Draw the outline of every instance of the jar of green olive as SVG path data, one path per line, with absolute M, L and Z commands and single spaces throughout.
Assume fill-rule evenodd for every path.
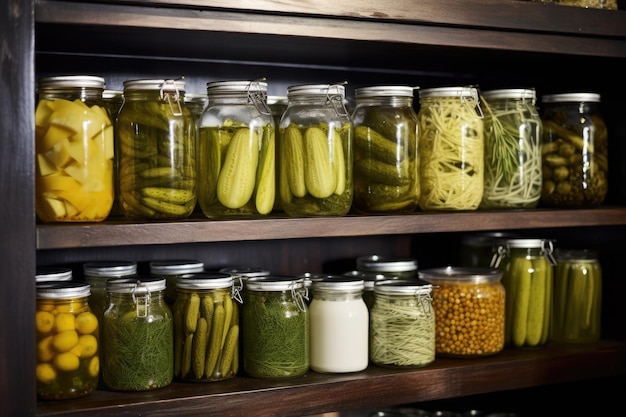
M 333 84 L 317 84 L 313 85 L 300 85 L 288 87 L 288 106 L 282 117 L 279 129 L 279 138 L 277 158 L 279 198 L 284 212 L 290 217 L 315 216 L 341 216 L 347 214 L 351 208 L 353 196 L 353 160 L 352 155 L 353 125 L 351 117 L 344 105 L 345 93 L 345 85 Z
M 498 268 L 458 267 L 449 266 L 441 268 L 426 269 L 418 272 L 419 278 L 433 285 L 432 302 L 436 319 L 436 334 L 435 339 L 437 355 L 453 357 L 477 357 L 498 354 L 505 346 L 505 289 L 501 282 L 503 274 Z
M 564 208 L 590 208 L 600 206 L 604 201 L 608 188 L 608 136 L 606 124 L 600 112 L 600 95 L 595 93 L 567 93 L 542 96 L 544 110 L 542 116 L 543 126 L 542 161 L 543 183 L 540 203 L 545 207 Z
M 180 219 L 188 217 L 196 206 L 196 127 L 192 114 L 184 104 L 185 88 L 184 80 L 148 79 L 124 81 L 124 100 L 116 121 L 118 202 L 121 211 L 127 218 L 160 219 Z

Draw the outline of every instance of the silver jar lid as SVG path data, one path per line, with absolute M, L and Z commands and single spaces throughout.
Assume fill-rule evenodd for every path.
M 338 84 L 309 84 L 307 85 L 300 85 L 292 86 L 288 87 L 288 98 L 298 97 L 311 95 L 326 96 L 331 96 L 340 95 L 341 97 L 345 97 L 345 89 L 344 85 Z
M 261 92 L 266 93 L 268 88 L 268 83 L 264 81 L 242 80 L 238 81 L 223 81 L 207 82 L 207 92 L 208 96 L 219 95 L 229 95 L 234 94 L 238 96 L 242 93 L 251 92 Z
M 123 278 L 114 278 L 106 280 L 106 291 L 113 293 L 132 293 L 143 287 L 148 292 L 165 290 L 166 286 L 166 279 L 164 278 L 147 276 L 149 277 L 141 277 L 131 278 L 127 277 Z
M 471 283 L 475 284 L 493 282 L 497 282 L 501 280 L 503 272 L 496 268 L 470 267 L 462 267 L 449 266 L 445 267 L 427 269 L 418 272 L 418 278 L 435 285 L 439 282 Z
M 107 278 L 112 277 L 119 277 L 137 274 L 137 263 L 133 261 L 96 261 L 94 262 L 88 262 L 83 265 L 83 271 L 85 275 L 96 277 L 103 277 Z
M 531 88 L 513 88 L 511 89 L 501 89 L 484 91 L 482 94 L 485 99 L 530 99 L 533 104 L 535 103 L 536 99 L 536 91 Z
M 131 90 L 136 91 L 140 90 L 142 91 L 153 90 L 169 92 L 185 92 L 185 81 L 182 79 L 151 79 L 129 80 L 123 82 L 124 87 L 124 91 Z
M 200 290 L 225 288 L 232 287 L 234 282 L 234 278 L 232 275 L 224 273 L 197 273 L 178 277 L 176 281 L 176 287 L 182 289 L 192 289 Z
M 553 103 L 576 102 L 574 103 L 583 102 L 600 102 L 601 98 L 601 94 L 595 93 L 580 92 L 578 93 L 568 93 L 545 95 L 542 98 L 542 103 Z
M 230 274 L 236 276 L 247 279 L 248 278 L 266 276 L 270 276 L 270 271 L 262 268 L 252 267 L 247 267 L 243 266 L 241 267 L 225 267 L 220 269 L 219 272 L 224 273 Z
M 449 97 L 470 98 L 474 100 L 474 101 L 478 101 L 478 92 L 476 88 L 472 87 L 441 87 L 437 88 L 432 88 L 420 90 L 419 95 L 420 98 L 441 97 Z
M 330 275 L 318 280 L 312 280 L 313 291 L 320 290 L 350 292 L 364 290 L 364 280 L 358 278 L 343 276 L 334 276 Z
M 358 99 L 377 97 L 391 97 L 395 96 L 402 97 L 413 97 L 416 87 L 404 86 L 373 86 L 369 87 L 356 88 L 355 92 L 355 98 Z
M 105 80 L 103 77 L 82 75 L 70 75 L 66 76 L 54 76 L 42 78 L 38 81 L 38 88 L 41 90 L 51 88 L 69 88 L 73 87 L 84 88 L 91 88 L 104 89 L 105 85 Z
M 432 284 L 426 281 L 419 279 L 413 279 L 409 280 L 401 279 L 394 279 L 392 280 L 379 280 L 374 283 L 374 292 L 378 294 L 393 295 L 421 295 L 430 294 L 432 290 Z
M 246 286 L 245 288 L 251 291 L 287 291 L 296 289 L 300 289 L 304 287 L 304 279 L 290 276 L 267 276 L 263 277 L 253 277 L 246 280 Z
M 162 261 L 153 261 L 149 263 L 150 273 L 156 275 L 175 275 L 197 273 L 204 272 L 204 263 L 196 260 L 166 260 Z
M 412 258 L 390 258 L 377 255 L 371 255 L 365 256 L 358 257 L 356 262 L 357 270 L 372 272 L 397 272 L 416 271 L 418 268 L 418 263 L 416 259 Z
M 44 282 L 36 284 L 36 296 L 40 299 L 68 299 L 84 297 L 88 297 L 90 294 L 90 285 L 84 282 L 58 281 L 54 282 Z
M 35 278 L 37 283 L 53 281 L 71 281 L 73 277 L 73 273 L 71 268 L 64 267 L 48 266 L 41 266 L 36 268 L 36 274 Z

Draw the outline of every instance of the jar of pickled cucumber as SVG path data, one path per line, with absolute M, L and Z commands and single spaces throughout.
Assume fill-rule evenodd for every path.
M 176 282 L 177 296 L 173 311 L 174 319 L 174 372 L 177 379 L 188 381 L 205 382 L 229 379 L 237 374 L 239 365 L 239 336 L 240 332 L 238 304 L 234 298 L 240 298 L 240 294 L 235 290 L 233 276 L 223 273 L 200 273 L 179 277 Z
M 106 219 L 112 209 L 114 196 L 114 131 L 111 119 L 102 100 L 102 93 L 104 89 L 104 78 L 92 76 L 55 76 L 40 79 L 38 83 L 38 103 L 35 112 L 35 150 L 36 154 L 35 191 L 35 207 L 38 218 L 43 222 L 97 222 Z
M 501 281 L 504 274 L 496 268 L 464 267 L 449 266 L 418 271 L 419 278 L 432 284 L 432 302 L 436 319 L 436 333 L 435 342 L 437 355 L 452 357 L 478 357 L 496 354 L 502 351 L 505 345 L 505 289 Z
M 484 186 L 484 127 L 477 89 L 472 87 L 444 87 L 420 90 L 419 94 L 418 131 L 418 144 L 420 159 L 420 177 L 421 185 L 419 206 L 423 210 L 474 210 L 478 208 L 483 196 Z
M 151 261 L 149 264 L 150 274 L 154 276 L 159 276 L 166 279 L 166 289 L 164 295 L 165 302 L 172 308 L 177 297 L 177 279 L 182 276 L 204 272 L 204 264 L 202 261 L 194 260 L 166 260 L 162 261 Z
M 40 283 L 52 281 L 71 281 L 73 278 L 73 273 L 72 269 L 67 267 L 53 266 L 38 266 L 36 269 L 36 283 Z
M 289 276 L 271 276 L 249 278 L 244 288 L 245 295 L 242 309 L 243 369 L 249 376 L 263 378 L 286 378 L 305 375 L 309 368 L 309 310 L 305 299 L 303 279 Z
M 601 95 L 594 93 L 567 93 L 542 96 L 544 110 L 542 115 L 543 127 L 542 161 L 543 183 L 540 203 L 545 207 L 564 208 L 592 208 L 603 204 L 608 188 L 608 138 L 607 127 L 600 111 Z
M 117 162 L 118 202 L 123 215 L 129 218 L 158 219 L 179 219 L 188 217 L 194 210 L 196 202 L 196 126 L 192 115 L 184 103 L 185 87 L 185 80 L 148 79 L 124 81 L 124 102 L 119 112 L 116 124 L 117 140 Z
M 536 93 L 534 89 L 527 88 L 523 89 L 510 89 L 492 90 L 483 92 L 483 100 L 485 136 L 485 150 L 484 193 L 479 209 L 526 209 L 535 208 L 540 200 L 542 185 L 541 151 L 542 135 L 542 122 L 535 104 L 536 100 Z
M 82 282 L 42 282 L 37 284 L 36 321 L 37 360 L 36 365 L 36 388 L 38 398 L 44 400 L 56 400 L 77 398 L 86 396 L 95 390 L 98 384 L 100 367 L 99 350 L 99 323 L 97 318 L 91 311 L 88 304 L 88 299 L 90 292 L 89 284 Z
M 199 121 L 199 145 L 198 162 L 199 178 L 198 191 L 199 205 L 203 213 L 210 218 L 229 217 L 256 216 L 269 214 L 274 206 L 276 177 L 275 170 L 275 123 L 266 101 L 267 83 L 263 81 L 221 81 L 207 83 L 208 105 Z
M 374 303 L 370 313 L 369 357 L 372 362 L 377 365 L 387 367 L 409 368 L 424 366 L 433 362 L 435 358 L 435 313 L 432 306 L 432 285 L 425 281 L 417 279 L 410 280 L 404 279 L 381 280 L 374 283 Z
M 173 348 L 174 344 L 172 312 L 163 299 L 163 293 L 166 287 L 166 278 L 152 277 L 137 277 L 133 278 L 116 278 L 107 280 L 106 287 L 110 305 L 104 314 L 102 329 L 102 375 L 104 383 L 113 391 L 147 391 L 164 387 L 172 383 L 174 371 L 174 361 Z
M 419 163 L 417 141 L 417 116 L 413 108 L 413 87 L 403 86 L 375 86 L 355 89 L 356 106 L 352 117 L 354 125 L 354 195 L 353 208 L 360 213 L 413 212 L 418 207 L 420 186 L 419 179 Z
M 513 347 L 535 347 L 545 345 L 549 339 L 553 300 L 554 268 L 556 264 L 553 253 L 554 249 L 553 241 L 546 239 L 521 238 L 507 240 L 504 248 L 499 249 L 500 256 L 495 259 L 494 266 L 503 272 L 502 282 L 506 290 L 506 322 L 505 343 Z
M 279 174 L 278 179 L 279 196 L 284 213 L 292 217 L 319 216 L 341 216 L 347 214 L 351 208 L 353 196 L 352 150 L 353 132 L 352 120 L 344 105 L 345 87 L 339 84 L 292 85 L 288 89 L 288 106 L 283 115 L 279 128 L 279 143 L 277 157 Z
M 601 266 L 595 251 L 589 250 L 566 250 L 558 249 L 556 253 L 556 266 L 554 278 L 554 290 L 551 334 L 550 339 L 557 342 L 580 343 L 594 342 L 600 339 L 601 331 L 602 274 Z

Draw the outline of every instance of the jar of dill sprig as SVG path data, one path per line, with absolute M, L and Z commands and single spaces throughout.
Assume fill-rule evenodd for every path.
M 102 376 L 106 386 L 115 391 L 144 391 L 157 389 L 169 385 L 173 379 L 174 358 L 173 351 L 173 318 L 171 310 L 164 301 L 163 294 L 166 287 L 166 279 L 155 277 L 136 277 L 132 278 L 119 278 L 107 280 L 106 287 L 109 299 L 109 308 L 105 311 L 103 321 Z
M 484 91 L 483 100 L 485 135 L 485 166 L 484 189 L 480 209 L 525 209 L 534 208 L 538 205 L 541 194 L 542 180 L 541 158 L 542 122 L 535 104 L 536 94 L 534 89 L 507 89 Z
M 243 331 L 243 369 L 249 376 L 263 378 L 287 378 L 305 375 L 309 368 L 309 311 L 304 295 L 304 286 L 303 279 L 289 276 L 266 276 L 247 279 L 245 290 L 245 300 L 242 311 Z

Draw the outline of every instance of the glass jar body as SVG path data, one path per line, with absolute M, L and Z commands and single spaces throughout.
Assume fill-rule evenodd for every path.
M 114 196 L 114 147 L 113 124 L 102 100 L 104 80 L 97 77 L 69 76 L 71 77 L 52 77 L 40 80 L 38 103 L 35 111 L 36 185 L 35 202 L 36 214 L 42 222 L 97 222 L 106 219 L 112 209 Z

